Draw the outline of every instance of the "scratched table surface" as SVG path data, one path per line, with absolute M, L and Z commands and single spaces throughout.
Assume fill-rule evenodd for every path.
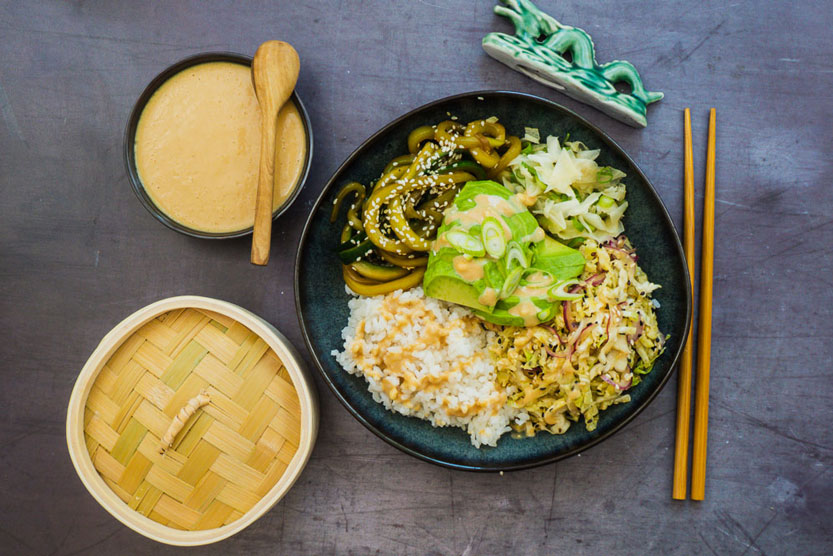
M 648 88 L 667 95 L 649 109 L 647 130 L 632 129 L 527 78 L 488 58 L 479 46 L 484 33 L 512 30 L 510 23 L 492 13 L 493 2 L 413 2 L 146 3 L 142 2 L 0 2 L 0 361 L 0 554 L 168 554 L 178 549 L 154 543 L 118 523 L 86 492 L 69 461 L 64 434 L 66 406 L 77 374 L 100 339 L 123 317 L 160 298 L 186 293 L 218 297 L 241 305 L 271 321 L 304 351 L 293 299 L 293 259 L 305 218 L 328 177 L 356 146 L 390 120 L 433 99 L 470 90 L 509 89 L 534 93 L 562 103 L 603 128 L 632 155 L 657 188 L 680 229 L 682 208 L 682 108 L 692 107 L 697 188 L 703 181 L 708 107 L 718 107 L 714 320 L 707 489 L 705 502 L 671 501 L 676 376 L 645 411 L 611 439 L 571 459 L 531 470 L 500 475 L 457 472 L 421 462 L 390 447 L 354 420 L 316 376 L 321 402 L 321 430 L 312 458 L 292 492 L 257 522 L 229 540 L 201 549 L 208 554 L 261 553 L 302 554 L 830 554 L 833 550 L 833 326 L 832 248 L 833 164 L 833 13 L 828 2 L 669 2 L 540 0 L 539 5 L 562 22 L 586 29 L 595 40 L 599 62 L 625 58 L 637 66 Z M 197 52 L 226 50 L 252 54 L 260 42 L 277 37 L 294 44 L 303 60 L 298 90 L 312 117 L 316 151 L 308 183 L 291 210 L 275 224 L 272 262 L 265 269 L 250 266 L 247 239 L 214 242 L 188 238 L 163 227 L 144 210 L 129 187 L 122 158 L 123 130 L 132 105 L 146 84 L 167 65 Z

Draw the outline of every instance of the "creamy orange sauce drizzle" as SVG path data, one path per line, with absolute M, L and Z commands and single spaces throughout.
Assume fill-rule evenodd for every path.
M 483 305 L 489 307 L 493 306 L 497 303 L 498 299 L 498 291 L 495 289 L 490 287 L 486 287 L 477 300 Z
M 515 289 L 512 295 L 522 298 L 539 298 L 547 296 L 548 289 L 553 283 L 552 279 L 543 272 L 537 271 L 526 278 L 526 283 Z
M 551 285 L 552 281 L 550 276 L 542 271 L 537 270 L 527 276 L 526 276 L 525 280 L 530 284 L 541 286 Z
M 154 93 L 143 110 L 137 127 L 134 147 L 138 172 L 146 192 L 157 207 L 172 219 L 192 229 L 217 233 L 245 230 L 253 225 L 260 151 L 261 113 L 252 85 L 250 67 L 230 62 L 210 62 L 189 67 L 170 78 Z M 289 101 L 280 112 L 277 121 L 276 169 L 273 208 L 278 208 L 296 187 L 306 158 L 306 135 L 302 118 L 296 106 Z
M 519 192 L 514 197 L 518 202 L 524 206 L 528 207 L 534 205 L 537 200 L 537 195 L 532 195 L 525 192 Z
M 437 236 L 437 237 L 433 242 L 431 246 L 431 251 L 434 253 L 438 253 L 442 249 L 446 247 L 451 247 L 451 244 L 447 240 L 444 233 Z
M 504 217 L 509 217 L 525 210 L 510 201 L 494 195 L 478 194 L 472 198 L 476 206 L 461 212 L 453 203 L 444 216 L 446 223 L 459 222 L 465 230 L 481 223 L 488 217 L 496 218 L 503 228 L 505 240 L 509 242 L 512 238 L 512 232 L 504 220 Z M 440 246 L 434 249 L 439 250 Z
M 486 260 L 474 260 L 463 255 L 459 255 L 454 257 L 452 262 L 455 272 L 468 282 L 474 282 L 485 277 L 484 267 Z
M 539 286 L 528 284 L 529 285 L 520 286 L 511 294 L 522 299 L 535 298 L 546 298 L 547 294 L 547 286 Z
M 525 211 L 522 194 L 518 194 L 507 200 L 494 195 L 479 194 L 474 197 L 475 206 L 465 211 L 461 211 L 453 204 L 445 213 L 445 224 L 459 222 L 464 230 L 476 225 L 481 224 L 489 217 L 496 218 L 503 230 L 505 242 L 513 240 L 513 232 L 503 218 Z M 546 235 L 544 230 L 539 226 L 529 235 L 520 238 L 521 243 L 536 243 L 545 239 Z M 441 249 L 451 245 L 442 233 L 433 242 L 432 251 L 436 253 Z
M 462 329 L 468 334 L 475 334 L 480 332 L 478 320 L 471 316 L 453 320 L 445 326 L 441 325 L 420 299 L 401 299 L 399 295 L 388 294 L 378 314 L 390 323 L 386 335 L 369 350 L 365 349 L 366 330 L 364 319 L 357 326 L 355 337 L 349 348 L 354 359 L 363 373 L 379 380 L 383 390 L 390 399 L 409 407 L 419 410 L 419 406 L 411 400 L 416 392 L 434 390 L 449 381 L 455 373 L 466 373 L 466 368 L 486 356 L 480 352 L 454 361 L 448 371 L 435 374 L 425 374 L 419 377 L 415 373 L 417 362 L 414 352 L 432 348 L 444 348 L 450 333 L 456 329 Z M 506 401 L 506 394 L 501 389 L 497 394 L 485 400 L 479 400 L 470 405 L 465 404 L 454 406 L 444 399 L 443 406 L 447 414 L 452 417 L 468 417 L 491 407 L 492 414 L 496 414 Z M 393 346 L 405 326 L 421 320 L 423 328 L 418 342 L 407 347 Z
M 459 417 L 467 417 L 474 414 L 479 413 L 485 409 L 490 408 L 492 414 L 496 414 L 501 406 L 506 402 L 506 393 L 499 392 L 487 399 L 483 400 L 479 400 L 470 405 L 464 404 L 460 406 L 456 407 L 451 406 L 447 399 L 443 400 L 442 404 L 445 410 L 450 416 Z
M 524 322 L 524 326 L 530 327 L 538 324 L 537 314 L 541 311 L 530 299 L 522 299 L 520 302 L 507 311 L 512 315 L 522 318 Z

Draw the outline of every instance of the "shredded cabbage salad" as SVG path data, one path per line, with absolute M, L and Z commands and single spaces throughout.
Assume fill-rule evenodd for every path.
M 537 131 L 528 128 L 524 139 L 529 142 L 520 155 L 509 164 L 510 171 L 504 179 L 504 186 L 520 194 L 546 230 L 564 240 L 576 238 L 587 238 L 602 242 L 622 234 L 624 230 L 622 219 L 628 204 L 625 200 L 626 186 L 620 181 L 626 174 L 612 167 L 598 165 L 595 161 L 601 151 L 588 149 L 583 143 L 577 141 L 560 143 L 558 137 L 548 136 L 545 143 L 537 143 Z
M 562 302 L 562 311 L 548 324 L 528 328 L 504 327 L 483 323 L 494 332 L 489 348 L 496 365 L 498 384 L 514 392 L 509 398 L 510 404 L 529 413 L 529 420 L 518 426 L 521 433 L 531 436 L 540 429 L 556 434 L 564 433 L 572 422 L 584 417 L 587 430 L 595 430 L 600 412 L 611 405 L 630 401 L 628 390 L 640 382 L 641 376 L 649 372 L 663 349 L 665 337 L 659 330 L 651 294 L 659 286 L 650 282 L 638 265 L 631 245 L 624 236 L 602 243 L 587 239 L 580 249 L 586 261 L 581 278 L 569 291 L 582 295 L 579 299 Z
M 504 186 L 516 193 L 551 235 L 578 248 L 586 261 L 581 276 L 567 287 L 559 310 L 552 321 L 528 328 L 483 324 L 493 332 L 489 348 L 496 365 L 498 384 L 513 392 L 507 403 L 527 412 L 530 419 L 516 426 L 518 432 L 531 436 L 538 430 L 561 434 L 583 416 L 587 430 L 596 429 L 600 412 L 612 405 L 631 401 L 629 390 L 640 382 L 662 352 L 666 338 L 659 330 L 655 310 L 658 305 L 650 296 L 659 286 L 650 282 L 638 263 L 634 250 L 624 233 L 623 217 L 628 205 L 623 171 L 596 163 L 600 151 L 588 149 L 582 142 L 561 141 L 552 135 L 540 144 L 537 130 L 527 128 L 524 139 L 526 146 L 511 163 L 503 179 Z

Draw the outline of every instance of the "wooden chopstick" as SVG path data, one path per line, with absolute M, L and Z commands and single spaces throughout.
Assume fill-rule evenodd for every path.
M 693 336 L 693 310 L 689 330 L 679 367 L 677 405 L 676 436 L 672 495 L 672 499 L 685 500 L 687 495 L 688 452 L 690 423 Z M 690 109 L 686 108 L 684 113 L 684 252 L 691 280 L 692 299 L 693 297 L 695 232 L 693 158 Z
M 710 354 L 711 340 L 714 230 L 715 180 L 715 142 L 716 112 L 713 107 L 710 112 L 705 190 L 702 229 L 699 323 L 698 335 L 693 447 L 691 496 L 692 500 L 704 500 L 705 489 L 710 371 Z

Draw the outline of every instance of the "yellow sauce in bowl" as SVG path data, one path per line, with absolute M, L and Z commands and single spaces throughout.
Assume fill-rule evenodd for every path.
M 261 114 L 252 84 L 249 66 L 231 62 L 206 62 L 186 68 L 163 83 L 144 106 L 137 126 L 134 149 L 137 171 L 146 192 L 154 204 L 171 219 L 191 229 L 212 233 L 240 232 L 253 226 L 260 151 Z M 307 140 L 303 119 L 291 99 L 280 112 L 277 123 L 276 165 L 273 210 L 281 206 L 296 188 L 303 169 L 307 152 Z

